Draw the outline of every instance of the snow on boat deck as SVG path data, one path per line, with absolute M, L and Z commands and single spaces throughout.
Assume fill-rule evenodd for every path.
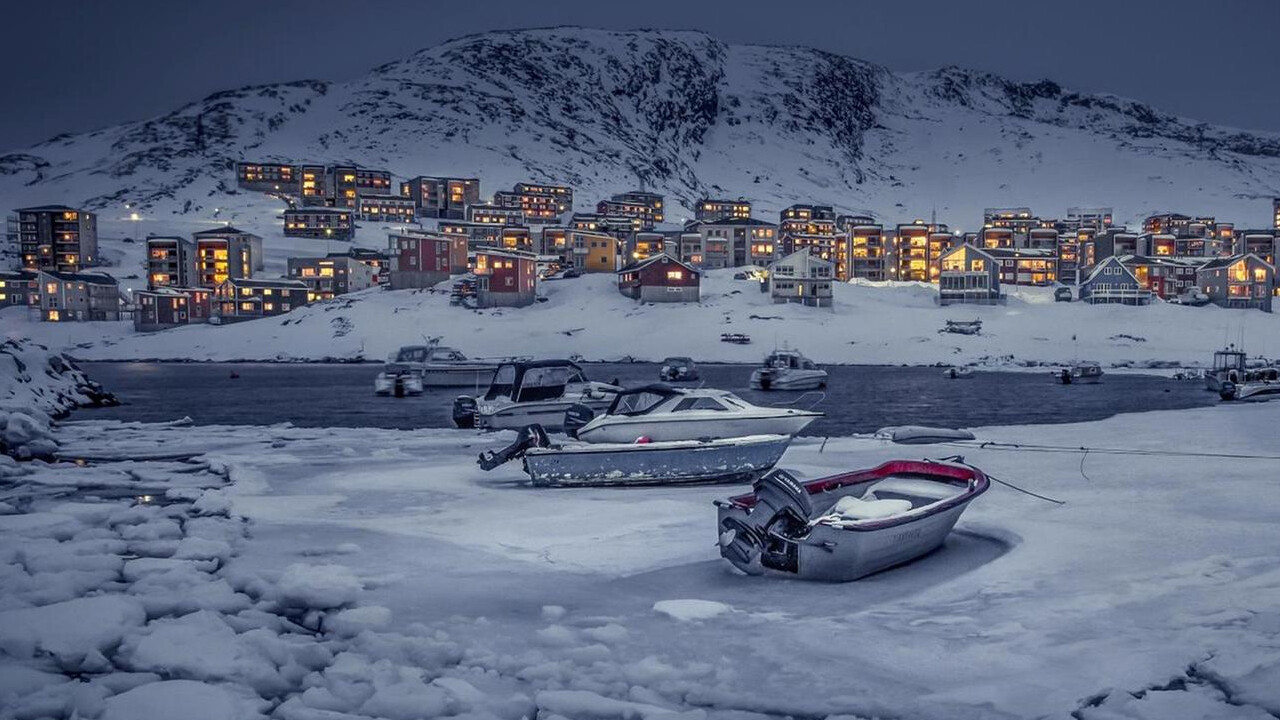
M 303 595 L 357 603 L 325 621 L 331 631 L 317 640 L 331 660 L 317 659 L 307 695 L 287 672 L 271 697 L 281 717 L 320 717 L 317 707 L 363 716 L 396 717 L 394 698 L 414 698 L 413 707 L 500 717 L 556 713 L 576 717 L 733 717 L 732 713 L 914 717 L 1180 717 L 1260 717 L 1280 711 L 1280 660 L 1280 495 L 1272 491 L 1277 460 L 1136 455 L 1087 455 L 965 448 L 966 459 L 995 476 L 1067 501 L 1058 507 L 997 486 L 972 505 L 944 547 L 917 562 L 852 583 L 830 586 L 741 576 L 716 557 L 713 500 L 726 488 L 531 489 L 517 466 L 484 473 L 473 462 L 477 452 L 508 442 L 508 433 L 163 426 L 92 421 L 66 423 L 59 431 L 66 452 L 90 455 L 208 447 L 204 460 L 235 483 L 222 492 L 232 512 L 249 517 L 248 533 L 214 576 L 267 594 L 299 563 L 327 568 L 306 576 Z M 978 438 L 1018 444 L 1070 444 L 1175 451 L 1203 448 L 1222 454 L 1275 455 L 1280 403 L 1122 416 L 1091 423 L 975 429 Z M 217 681 L 238 708 L 272 709 L 250 701 L 267 693 L 246 672 L 214 668 L 193 649 L 167 654 L 141 642 L 173 623 L 164 638 L 197 638 L 252 667 L 276 650 L 254 635 L 255 611 L 229 608 L 227 633 L 209 619 L 152 619 L 147 626 L 124 625 L 122 650 L 105 653 L 112 694 L 120 692 L 126 663 L 160 657 L 171 680 Z M 950 454 L 954 448 L 903 448 L 868 438 L 796 441 L 780 464 L 809 477 L 875 465 L 889 458 Z M 40 660 L 18 658 L 0 637 L 1 669 L 25 674 L 4 699 L 9 706 L 71 694 Z M 129 476 L 107 465 L 46 469 L 9 481 L 8 497 L 76 473 L 127 486 Z M 4 582 L 0 608 L 41 603 L 36 585 L 67 582 L 56 574 L 26 574 L 22 583 Z M 61 522 L 18 530 L 0 524 L 0 537 L 65 534 L 92 513 L 46 509 Z M 288 644 L 305 641 L 280 629 Z M 694 607 L 717 612 L 669 612 Z

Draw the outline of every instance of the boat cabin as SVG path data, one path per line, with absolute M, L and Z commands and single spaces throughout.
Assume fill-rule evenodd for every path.
M 552 399 L 564 396 L 567 384 L 584 384 L 589 382 L 583 370 L 575 363 L 564 360 L 546 360 L 540 361 L 505 363 L 499 366 L 484 396 L 484 400 L 509 399 L 514 402 L 528 402 Z
M 391 358 L 392 363 L 419 364 L 431 362 L 454 362 L 467 360 L 466 355 L 451 347 L 432 345 L 402 346 Z
M 1213 373 L 1224 373 L 1230 370 L 1236 370 L 1242 373 L 1246 368 L 1246 355 L 1244 351 L 1229 349 L 1215 351 L 1213 359 Z
M 820 369 L 817 365 L 797 351 L 793 350 L 776 350 L 765 358 L 763 366 L 767 368 L 815 370 Z

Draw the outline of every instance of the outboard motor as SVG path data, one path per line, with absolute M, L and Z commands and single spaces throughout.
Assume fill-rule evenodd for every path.
M 775 470 L 754 483 L 756 502 L 744 521 L 727 517 L 721 528 L 720 545 L 722 556 L 745 572 L 757 574 L 764 568 L 793 572 L 798 570 L 798 549 L 794 541 L 807 532 L 812 505 L 809 495 L 801 483 L 785 470 Z
M 769 390 L 772 384 L 774 372 L 771 370 L 765 370 L 760 373 L 759 383 L 762 390 Z
M 525 451 L 532 447 L 548 447 L 550 443 L 549 437 L 541 425 L 534 424 L 525 427 L 518 431 L 517 439 L 510 445 L 498 451 L 485 451 L 480 454 L 477 461 L 479 466 L 487 472 L 511 460 L 523 455 Z
M 1063 369 L 1060 374 L 1060 380 L 1062 384 L 1067 385 L 1072 384 L 1072 375 L 1070 369 Z
M 566 435 L 576 439 L 578 430 L 589 422 L 595 417 L 595 413 L 589 406 L 579 403 L 575 403 L 569 407 L 566 411 L 563 423 L 563 428 Z
M 1229 401 L 1236 399 L 1237 385 L 1230 381 L 1225 381 L 1221 384 L 1219 393 L 1222 400 Z
M 476 423 L 476 417 L 477 405 L 476 400 L 472 397 L 463 395 L 456 398 L 453 404 L 452 413 L 452 419 L 456 427 L 461 428 L 474 428 Z

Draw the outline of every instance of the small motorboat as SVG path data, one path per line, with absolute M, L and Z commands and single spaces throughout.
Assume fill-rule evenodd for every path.
M 665 358 L 659 371 L 659 379 L 664 382 L 685 382 L 699 380 L 698 369 L 690 357 L 677 356 Z
M 424 391 L 423 379 L 421 375 L 404 365 L 396 363 L 388 363 L 375 379 L 375 394 L 381 396 L 389 396 L 400 397 L 421 395 Z
M 795 349 L 779 349 L 767 356 L 762 365 L 754 371 L 750 379 L 750 388 L 757 390 L 810 390 L 825 387 L 828 377 L 828 373 Z
M 477 463 L 486 471 L 519 457 L 534 486 L 607 486 L 742 482 L 753 480 L 776 465 L 792 439 L 787 435 L 766 435 L 710 440 L 592 444 L 578 442 L 552 443 L 543 429 L 535 425 L 522 429 L 513 444 L 500 450 L 481 453 Z
M 775 470 L 754 483 L 753 493 L 717 501 L 719 549 L 722 556 L 740 570 L 751 575 L 770 574 L 803 579 L 837 582 L 850 581 L 915 559 L 940 547 L 970 502 L 989 488 L 989 478 L 981 471 L 968 465 L 929 461 L 894 460 L 869 470 L 846 473 L 802 483 L 784 470 Z
M 415 345 L 402 347 L 388 359 L 383 371 L 375 382 L 376 394 L 390 394 L 396 387 L 392 381 L 405 374 L 418 375 L 421 387 L 487 387 L 501 362 L 512 360 L 516 358 L 471 359 L 455 348 L 439 345 L 439 338 L 433 338 L 425 345 Z
M 1255 402 L 1280 398 L 1280 369 L 1274 368 L 1270 368 L 1263 370 L 1250 372 L 1245 380 L 1238 383 L 1228 380 L 1223 382 L 1219 393 L 1222 400 Z
M 751 344 L 751 338 L 747 335 L 740 333 L 722 333 L 720 337 L 721 342 L 724 342 L 734 344 Z
M 453 420 L 458 427 L 476 427 L 486 429 L 518 429 L 535 423 L 549 430 L 558 430 L 563 427 L 566 411 L 574 405 L 583 405 L 595 412 L 601 412 L 608 408 L 621 388 L 615 384 L 590 381 L 580 366 L 570 360 L 509 361 L 499 366 L 486 392 L 476 397 L 459 396 L 453 404 Z
M 974 375 L 973 369 L 968 367 L 958 366 L 956 367 L 951 367 L 944 371 L 944 377 L 948 379 L 972 379 Z
M 809 409 L 756 406 L 727 391 L 705 388 L 677 388 L 659 384 L 625 390 L 617 394 L 606 412 L 597 415 L 587 408 L 571 408 L 564 421 L 566 433 L 588 443 L 628 443 L 642 437 L 655 441 L 732 438 L 741 436 L 770 434 L 795 435 L 824 414 Z
M 1099 382 L 1104 373 L 1100 365 L 1094 362 L 1078 362 L 1068 368 L 1063 368 L 1054 374 L 1056 379 L 1063 385 L 1080 384 L 1091 384 Z
M 946 320 L 943 328 L 937 331 L 941 333 L 947 333 L 969 335 L 977 335 L 981 333 L 982 324 L 982 320 L 964 321 L 960 321 Z

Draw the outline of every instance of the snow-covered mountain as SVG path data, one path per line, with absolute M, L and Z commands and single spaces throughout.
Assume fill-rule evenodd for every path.
M 795 201 L 819 201 L 897 222 L 936 213 L 939 220 L 972 229 L 985 206 L 1029 204 L 1045 215 L 1060 215 L 1068 205 L 1113 205 L 1123 220 L 1158 210 L 1215 213 L 1246 226 L 1269 220 L 1269 197 L 1280 194 L 1280 135 L 1231 130 L 1170 115 L 1133 100 L 1073 92 L 1049 81 L 1027 84 L 957 68 L 902 75 L 860 60 L 806 48 L 729 45 L 701 32 L 665 31 L 610 32 L 573 27 L 469 35 L 414 54 L 346 83 L 308 81 L 224 91 L 159 117 L 78 135 L 64 135 L 0 157 L 0 207 L 62 201 L 101 209 L 108 224 L 127 201 L 151 217 L 196 222 L 217 218 L 252 227 L 274 223 L 278 203 L 235 189 L 232 166 L 239 158 L 324 162 L 343 161 L 388 168 L 398 175 L 453 174 L 481 177 L 484 194 L 522 180 L 559 181 L 575 186 L 583 209 L 606 194 L 642 186 L 664 192 L 685 208 L 700 195 L 746 196 L 767 214 Z

